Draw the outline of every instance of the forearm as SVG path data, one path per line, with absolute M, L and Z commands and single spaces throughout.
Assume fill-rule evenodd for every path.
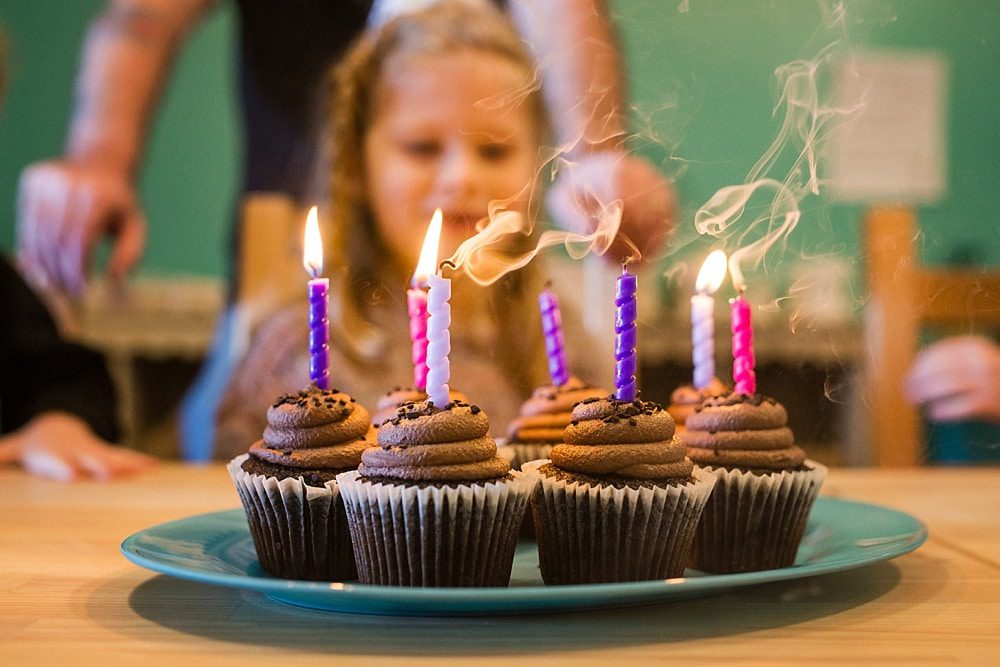
M 75 105 L 67 145 L 67 156 L 76 161 L 130 174 L 136 171 L 145 142 L 149 123 L 173 59 L 184 37 L 211 5 L 211 0 L 114 0 L 91 26 L 87 37 L 77 82 Z
M 618 148 L 626 136 L 626 122 L 623 108 L 624 90 L 621 65 L 616 41 L 603 0 L 510 0 L 509 6 L 512 17 L 532 50 L 542 75 L 544 93 L 558 143 L 571 155 L 597 150 Z

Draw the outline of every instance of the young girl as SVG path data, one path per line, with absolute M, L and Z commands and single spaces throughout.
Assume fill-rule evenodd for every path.
M 412 373 L 404 291 L 415 268 L 424 234 L 435 207 L 445 213 L 440 258 L 448 257 L 486 216 L 491 202 L 503 202 L 506 209 L 533 216 L 546 122 L 531 60 L 505 17 L 487 4 L 443 3 L 421 12 L 401 16 L 362 37 L 330 76 L 327 147 L 328 211 L 336 229 L 327 233 L 325 253 L 331 285 L 331 385 L 346 390 L 372 410 L 379 396 L 395 385 L 408 384 Z M 459 273 L 454 276 L 452 306 L 452 385 L 484 408 L 499 430 L 514 415 L 522 398 L 545 377 L 536 299 L 541 283 L 532 264 L 483 289 Z M 263 431 L 266 405 L 281 393 L 300 389 L 308 383 L 306 307 L 304 297 L 261 326 L 238 368 L 220 408 L 214 455 L 224 459 L 244 450 Z

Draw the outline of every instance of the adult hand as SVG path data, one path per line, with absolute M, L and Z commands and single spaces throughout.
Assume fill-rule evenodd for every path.
M 37 416 L 15 432 L 0 438 L 0 463 L 19 463 L 31 474 L 61 481 L 69 481 L 89 476 L 101 481 L 106 481 L 147 470 L 156 465 L 156 459 L 128 449 L 111 445 L 95 435 L 83 420 L 71 414 L 60 412 L 46 412 Z
M 910 400 L 924 408 L 929 418 L 935 421 L 957 421 L 974 418 L 980 418 L 1000 422 L 1000 347 L 985 338 L 974 336 L 955 336 L 932 344 L 920 352 L 907 379 L 905 389 Z
M 627 257 L 635 258 L 635 249 L 642 255 L 640 261 L 653 260 L 674 228 L 676 217 L 676 196 L 672 184 L 644 158 L 616 151 L 592 153 L 562 164 L 556 180 L 547 197 L 547 206 L 556 223 L 567 230 L 583 233 L 592 233 L 603 220 L 601 213 L 605 206 L 616 200 L 622 203 L 621 223 L 615 242 L 604 256 L 615 265 Z
M 137 262 L 143 254 L 146 235 L 146 222 L 131 180 L 127 174 L 88 166 L 65 160 L 36 163 L 25 169 L 20 180 L 18 223 L 21 266 L 30 280 L 39 287 L 50 288 L 77 296 L 82 293 L 98 242 L 105 236 L 113 237 L 113 246 L 107 269 L 112 280 L 120 280 Z

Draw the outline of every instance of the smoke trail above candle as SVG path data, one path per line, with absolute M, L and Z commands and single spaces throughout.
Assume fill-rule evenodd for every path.
M 524 252 L 511 252 L 509 240 L 517 236 L 529 237 L 533 232 L 533 227 L 525 217 L 516 211 L 502 210 L 500 201 L 492 203 L 488 222 L 481 230 L 461 244 L 449 259 L 458 267 L 462 268 L 467 276 L 480 285 L 489 285 L 508 273 L 523 267 L 547 249 L 562 246 L 569 256 L 578 260 L 592 253 L 602 256 L 610 248 L 615 239 L 621 220 L 621 203 L 617 200 L 600 206 L 594 231 L 588 234 L 548 229 L 540 234 L 534 247 Z
M 781 121 L 771 141 L 741 183 L 722 186 L 694 212 L 694 237 L 676 238 L 665 253 L 674 256 L 698 236 L 707 235 L 720 239 L 724 248 L 730 249 L 730 269 L 735 285 L 743 284 L 743 270 L 757 268 L 774 247 L 783 248 L 802 217 L 801 200 L 819 194 L 823 183 L 817 162 L 832 121 L 856 111 L 858 106 L 839 108 L 830 101 L 832 92 L 827 84 L 831 71 L 848 47 L 844 3 L 819 1 L 821 27 L 809 42 L 825 38 L 826 44 L 814 57 L 794 60 L 774 70 L 779 95 L 772 114 Z M 621 225 L 623 203 L 600 192 L 591 193 L 594 213 L 588 229 L 568 231 L 549 229 L 535 236 L 532 220 L 510 209 L 510 203 L 518 198 L 537 199 L 536 182 L 508 200 L 491 202 L 489 213 L 471 236 L 450 257 L 476 284 L 489 285 L 507 273 L 525 266 L 547 249 L 563 247 L 571 258 L 580 259 L 589 254 L 606 255 Z M 682 175 L 687 165 L 699 157 L 679 155 L 679 141 L 664 130 L 665 115 L 681 104 L 681 98 L 669 97 L 655 110 L 632 108 L 636 134 L 620 138 L 619 146 L 641 146 L 665 149 L 674 176 Z M 563 145 L 552 147 L 542 159 L 537 181 L 569 175 L 578 165 L 566 158 L 580 137 L 575 137 Z M 513 105 L 523 104 L 542 85 L 539 70 L 523 87 L 478 103 L 495 113 L 502 113 Z M 530 249 L 511 251 L 512 240 L 524 241 L 531 238 Z M 526 210 L 538 210 L 537 200 Z M 687 15 L 688 7 L 684 2 L 681 13 Z M 594 108 L 582 113 L 596 113 Z
M 822 181 L 818 173 L 817 158 L 831 120 L 853 112 L 855 108 L 838 108 L 830 103 L 821 87 L 831 65 L 842 54 L 843 41 L 834 41 L 812 59 L 796 60 L 775 69 L 775 77 L 782 91 L 773 113 L 782 116 L 782 122 L 770 145 L 749 171 L 743 183 L 720 188 L 695 214 L 695 226 L 698 233 L 725 239 L 727 246 L 736 247 L 730 256 L 730 270 L 735 287 L 745 286 L 742 266 L 756 267 L 763 262 L 768 251 L 784 244 L 801 219 L 800 203 L 806 196 L 819 194 Z M 797 149 L 791 165 L 780 179 L 772 176 L 778 162 L 791 146 Z M 751 200 L 759 193 L 767 193 L 770 198 L 762 211 L 751 216 L 747 215 Z

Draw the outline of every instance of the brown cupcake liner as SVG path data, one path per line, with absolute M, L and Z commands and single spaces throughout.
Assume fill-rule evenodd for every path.
M 497 447 L 497 453 L 506 458 L 512 470 L 521 470 L 521 466 L 530 461 L 547 458 L 552 452 L 552 444 L 543 445 L 519 442 L 517 443 L 509 443 L 502 447 Z M 529 540 L 535 539 L 535 521 L 529 506 L 528 511 L 524 513 L 524 519 L 521 523 L 521 528 L 517 535 L 522 539 Z
M 512 443 L 508 441 L 506 445 L 498 447 L 498 454 L 507 459 L 510 464 L 512 469 L 520 470 L 522 465 L 528 462 L 540 459 L 548 458 L 553 447 L 553 443 Z
M 498 454 L 508 460 L 512 469 L 520 470 L 525 463 L 536 460 L 546 458 L 550 455 L 553 444 L 518 443 L 509 443 L 503 446 L 498 446 Z M 529 509 L 525 514 L 519 533 L 519 538 L 534 540 L 535 536 L 534 520 L 529 505 Z
M 698 521 L 715 483 L 715 477 L 695 469 L 693 482 L 667 487 L 618 488 L 563 481 L 540 474 L 540 481 L 532 496 L 532 507 L 537 537 L 541 575 L 546 584 L 606 583 L 663 579 L 681 576 L 687 564 Z M 534 473 L 549 460 L 526 463 L 521 469 Z
M 241 467 L 249 455 L 243 454 L 233 459 L 227 466 L 244 508 L 259 561 L 265 571 L 275 577 L 325 581 L 341 581 L 357 579 L 357 574 L 344 505 L 336 481 L 331 481 L 321 488 L 306 485 L 301 479 L 287 478 L 282 480 L 244 471 Z
M 362 481 L 356 470 L 338 475 L 337 480 L 346 508 L 360 581 L 367 584 L 432 587 L 483 587 L 508 586 L 519 527 L 527 508 L 537 477 L 512 471 L 513 479 L 501 482 L 452 486 L 423 486 Z
M 737 573 L 781 568 L 793 565 L 806 525 L 809 513 L 827 473 L 826 467 L 808 459 L 804 465 L 809 469 L 761 474 L 717 467 L 699 468 L 718 480 L 698 528 L 692 551 L 691 567 L 712 573 Z

